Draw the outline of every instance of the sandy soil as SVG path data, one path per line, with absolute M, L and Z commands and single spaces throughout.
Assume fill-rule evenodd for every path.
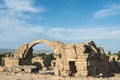
M 80 77 L 76 78 L 66 77 L 61 77 L 48 74 L 44 75 L 40 74 L 13 74 L 9 75 L 1 74 L 0 76 L 0 80 L 120 80 L 120 77 L 116 77 L 106 78 L 100 78 L 86 77 Z
M 105 78 L 101 78 L 103 77 L 99 78 L 87 77 L 76 77 L 78 78 L 72 77 L 62 77 L 56 76 L 54 75 L 54 71 L 50 70 L 44 71 L 45 70 L 41 71 L 38 73 L 37 74 L 33 73 L 0 73 L 0 80 L 120 80 L 120 74 L 117 75 L 117 73 L 115 77 Z

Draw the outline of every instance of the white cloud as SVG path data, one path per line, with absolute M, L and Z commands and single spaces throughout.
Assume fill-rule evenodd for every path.
M 0 9 L 1 9 L 6 7 L 4 4 L 0 4 Z
M 35 13 L 41 13 L 45 11 L 45 8 L 38 6 L 40 7 L 35 7 L 33 4 L 36 2 L 33 0 L 2 0 L 5 2 L 2 4 L 0 4 L 0 16 L 6 16 L 7 15 L 21 18 L 30 18 L 32 13 L 32 15 Z M 27 12 L 31 14 L 26 14 L 23 12 Z
M 120 13 L 120 4 L 113 4 L 111 5 L 110 5 L 103 9 L 96 11 L 93 16 L 96 18 L 102 18 L 115 15 L 119 15 Z
M 30 15 L 19 12 L 13 11 L 15 10 L 8 9 L 4 10 L 6 9 L 3 10 L 0 10 L 0 15 L 1 13 L 0 17 L 6 17 L 7 16 L 12 17 L 16 18 L 14 17 L 18 18 L 27 19 L 32 17 Z
M 32 20 L 36 18 L 36 19 L 42 20 L 42 17 L 40 15 L 36 17 L 35 16 L 36 14 L 44 12 L 46 10 L 43 7 L 39 6 L 35 7 L 37 6 L 33 5 L 35 0 L 2 0 L 5 2 L 2 4 L 0 4 L 0 41 L 1 39 L 0 43 L 1 45 L 0 47 L 8 47 L 10 45 L 9 49 L 10 48 L 13 47 L 15 48 L 19 46 L 15 43 L 19 43 L 17 44 L 21 45 L 20 41 L 21 42 L 32 40 L 36 38 L 40 37 L 41 34 L 42 36 L 43 31 L 43 27 L 39 25 L 35 25 L 34 23 L 27 22 L 30 20 Z
M 91 40 L 96 39 L 120 39 L 119 34 L 120 36 L 120 31 L 119 27 L 113 28 L 115 27 L 110 28 L 112 27 L 104 28 L 96 28 L 92 27 L 94 28 L 80 28 L 76 29 L 72 28 L 74 29 L 62 28 L 52 28 L 47 31 L 46 35 L 47 35 L 56 39 L 65 40 L 76 40 L 87 39 Z
M 71 41 L 73 40 L 80 41 L 84 39 L 90 40 L 94 40 L 97 39 L 97 40 L 101 39 L 105 40 L 103 39 L 120 39 L 119 34 L 120 36 L 120 29 L 118 25 L 118 27 L 112 26 L 114 27 L 108 27 L 104 28 L 102 25 L 101 29 L 99 25 L 99 28 L 95 27 L 91 28 L 76 28 L 78 29 L 72 28 L 65 28 L 55 27 L 57 28 L 50 27 L 49 29 L 49 26 L 46 27 L 38 25 L 33 25 L 30 23 L 25 22 L 27 21 L 21 20 L 20 20 L 15 17 L 5 16 L 7 17 L 1 17 L 0 22 L 0 38 L 1 40 L 0 44 L 4 44 L 9 43 L 10 45 L 10 46 L 15 48 L 19 46 L 23 43 L 34 40 L 34 39 L 38 39 L 42 37 L 43 35 L 43 38 L 51 39 L 55 40 L 55 39 L 64 41 L 71 40 Z M 16 45 L 17 42 L 22 42 L 20 43 L 18 44 L 20 45 Z M 3 46 L 5 45 L 1 45 L 1 47 Z
M 6 7 L 12 9 L 16 11 L 23 11 L 36 12 L 42 12 L 43 10 L 43 8 L 39 9 L 35 8 L 32 4 L 34 3 L 33 0 L 4 0 Z
M 32 25 L 28 23 L 24 22 L 26 21 L 21 21 L 18 19 L 11 18 L 11 20 L 9 20 L 9 17 L 5 17 L 7 18 L 5 19 L 0 20 L 0 30 L 1 34 L 0 35 L 0 39 L 3 41 L 11 41 L 11 42 L 23 40 L 28 38 L 32 40 L 34 38 L 39 38 L 44 35 L 44 38 L 50 38 L 60 40 L 86 40 L 84 39 L 89 40 L 93 40 L 98 39 L 96 40 L 103 39 L 120 39 L 119 34 L 120 36 L 120 31 L 119 26 L 117 27 L 108 27 L 104 28 L 104 27 L 99 28 L 95 27 L 89 28 L 76 28 L 78 29 L 72 28 L 55 28 L 51 27 L 51 28 L 38 25 Z M 14 19 L 14 23 L 12 22 Z M 8 24 L 5 24 L 6 23 Z
M 32 19 L 32 18 L 31 14 L 24 14 L 24 12 L 26 12 L 31 13 L 32 11 L 32 15 L 35 15 L 33 14 L 37 12 L 41 13 L 43 10 L 43 8 L 37 8 L 33 6 L 33 2 L 34 4 L 33 0 L 4 0 L 4 4 L 0 5 L 0 33 L 1 31 L 0 36 L 1 42 L 5 42 L 3 43 L 10 41 L 8 42 L 12 41 L 12 42 L 22 39 L 26 39 L 28 37 L 30 38 L 31 36 L 34 37 L 38 36 L 38 34 L 41 34 L 43 29 L 42 28 L 41 26 L 32 24 L 33 23 L 29 23 L 26 19 Z M 40 15 L 39 17 L 41 17 Z
M 0 20 L 0 33 L 1 31 L 0 37 L 1 41 L 5 42 L 6 41 L 11 41 L 12 42 L 17 41 L 28 38 L 33 37 L 35 37 L 41 34 L 43 30 L 41 26 L 37 25 L 33 25 L 24 21 L 18 19 L 14 17 L 6 16 L 7 17 L 2 17 Z
M 26 43 L 21 41 L 26 40 L 26 42 L 31 41 L 34 39 L 37 39 L 43 37 L 48 39 L 50 38 L 59 40 L 76 40 L 87 39 L 91 40 L 96 39 L 120 39 L 119 34 L 120 36 L 120 31 L 119 26 L 115 28 L 114 29 L 114 25 L 111 29 L 111 27 L 105 28 L 104 27 L 100 28 L 94 28 L 96 27 L 90 28 L 76 28 L 78 29 L 72 28 L 52 28 L 54 27 L 48 28 L 49 26 L 46 27 L 38 25 L 35 25 L 31 23 L 27 22 L 28 21 L 24 19 L 28 18 L 27 19 L 31 17 L 31 15 L 25 14 L 22 12 L 26 11 L 34 13 L 38 12 L 42 12 L 42 9 L 39 9 L 33 6 L 32 3 L 33 0 L 5 0 L 5 4 L 0 6 L 0 37 L 0 44 L 4 44 L 0 46 L 2 47 L 6 44 L 7 46 L 6 42 L 10 44 L 11 47 L 17 47 L 19 46 L 15 44 L 18 42 Z M 103 16 L 104 17 L 108 15 L 108 11 L 109 12 L 120 10 L 119 9 L 118 7 L 114 5 L 113 7 L 112 5 L 108 8 L 102 11 L 101 9 L 101 14 L 99 11 L 99 15 Z M 37 17 L 39 18 L 37 19 L 42 20 L 42 17 L 40 16 Z M 24 3 L 24 4 L 21 3 L 25 2 Z M 1 8 L 5 8 L 3 9 L 1 9 Z M 106 15 L 104 14 L 105 12 L 106 14 Z M 97 14 L 96 18 L 98 16 Z M 110 11 L 109 9 L 110 7 Z M 111 10 L 112 7 L 112 11 Z M 21 45 L 20 43 L 19 45 Z M 23 2 L 20 2 L 21 1 Z M 20 19 L 21 18 L 23 19 Z

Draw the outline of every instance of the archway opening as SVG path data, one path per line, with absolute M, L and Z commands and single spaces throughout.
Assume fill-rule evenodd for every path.
M 51 64 L 52 60 L 56 59 L 53 57 L 54 52 L 53 54 L 52 48 L 55 48 L 53 47 L 52 47 L 50 42 L 46 40 L 42 39 L 38 40 L 36 40 L 28 44 L 28 45 L 23 51 L 22 49 L 23 54 L 19 61 L 20 65 L 32 66 L 31 65 L 35 68 L 31 68 L 31 72 L 42 72 L 39 70 L 49 70 L 47 69 L 52 70 L 53 70 L 53 67 L 55 66 L 51 66 Z M 54 71 L 51 73 L 54 74 Z
M 51 66 L 52 59 L 53 61 L 55 59 L 53 55 L 54 54 L 51 48 L 52 47 L 50 47 L 47 45 L 43 43 L 39 43 L 41 44 L 38 44 L 32 47 L 33 49 L 33 56 L 32 60 L 31 60 L 33 65 L 37 66 L 38 71 L 39 70 L 48 69 L 46 70 L 51 70 L 53 66 Z
M 52 49 L 50 49 L 52 48 L 47 45 L 42 43 L 41 43 L 39 44 L 38 44 L 32 47 L 33 49 L 33 56 L 38 56 L 36 55 L 40 56 L 38 54 L 46 53 L 47 54 L 53 53 Z

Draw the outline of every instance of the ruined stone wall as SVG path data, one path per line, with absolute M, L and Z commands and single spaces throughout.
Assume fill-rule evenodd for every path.
M 111 74 L 110 71 L 110 67 L 109 63 L 108 58 L 105 54 L 103 49 L 101 48 L 97 48 L 97 47 L 93 41 L 90 42 L 86 44 L 85 43 L 75 44 L 63 44 L 62 47 L 62 52 L 61 54 L 58 48 L 56 51 L 58 50 L 59 54 L 55 56 L 56 58 L 56 65 L 54 69 L 55 69 L 55 74 L 57 75 L 64 76 L 68 75 L 77 76 L 96 76 L 100 74 L 100 73 L 104 76 Z M 71 73 L 75 71 L 70 70 L 70 66 L 69 62 L 73 62 L 75 63 L 74 67 L 75 66 L 76 73 L 73 74 Z M 60 54 L 62 55 L 59 55 Z
M 116 73 L 120 73 L 120 60 L 119 60 L 117 55 L 110 54 L 112 55 L 108 55 L 109 59 L 109 61 L 112 72 Z
M 34 57 L 36 58 L 32 58 L 32 64 L 36 65 L 39 69 L 43 69 L 44 67 L 44 63 L 42 57 Z
M 49 69 L 49 68 L 51 65 L 51 61 L 43 58 L 41 57 L 34 57 L 32 60 L 32 64 L 37 66 L 39 70 L 40 69 Z
M 0 65 L 2 65 L 2 59 L 3 55 L 0 55 Z
M 4 59 L 3 57 L 4 62 L 4 66 L 8 67 L 19 66 L 19 60 L 16 58 L 5 57 Z
M 29 44 L 27 43 L 28 44 L 24 44 L 18 48 L 18 49 L 14 54 L 14 58 L 23 58 L 23 57 L 28 49 L 29 48 Z
M 95 76 L 100 74 L 101 72 L 104 75 L 109 75 L 110 73 L 109 61 L 107 56 L 105 55 L 104 50 L 103 48 L 98 48 L 94 42 L 92 41 L 91 41 L 87 43 L 70 44 L 65 44 L 59 41 L 49 41 L 42 39 L 38 40 L 36 40 L 32 42 L 29 44 L 25 44 L 21 46 L 15 54 L 14 57 L 17 57 L 23 59 L 32 59 L 32 47 L 38 44 L 43 43 L 48 44 L 46 45 L 50 46 L 54 53 L 54 57 L 56 58 L 55 63 L 54 72 L 55 70 L 55 75 L 64 76 Z

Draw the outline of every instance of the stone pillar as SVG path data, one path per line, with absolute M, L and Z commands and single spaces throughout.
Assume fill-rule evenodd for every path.
M 85 55 L 81 56 L 81 58 L 76 60 L 76 64 L 75 62 L 77 71 L 76 76 L 87 76 L 88 75 L 87 64 L 87 59 L 86 61 L 87 57 L 88 56 Z

